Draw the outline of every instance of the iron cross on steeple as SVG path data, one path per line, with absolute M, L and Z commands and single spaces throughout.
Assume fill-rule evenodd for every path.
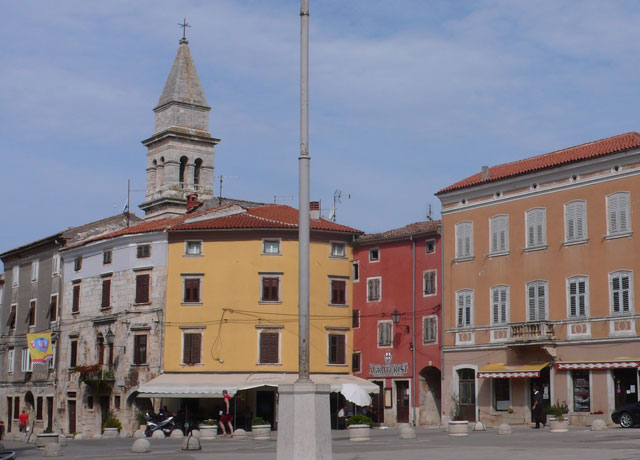
M 178 25 L 183 28 L 183 36 L 182 38 L 186 40 L 186 28 L 190 28 L 191 26 L 186 22 L 186 18 L 184 18 L 183 23 L 179 23 Z

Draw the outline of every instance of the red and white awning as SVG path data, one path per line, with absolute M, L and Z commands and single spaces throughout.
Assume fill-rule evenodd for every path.
M 540 371 L 549 365 L 549 363 L 538 363 L 514 365 L 508 365 L 504 363 L 495 363 L 493 364 L 489 364 L 478 371 L 477 378 L 535 378 L 540 377 Z
M 590 361 L 562 361 L 556 362 L 555 366 L 557 370 L 589 370 L 593 369 L 600 370 L 615 369 L 636 368 L 640 368 L 640 358 L 620 358 L 618 359 Z

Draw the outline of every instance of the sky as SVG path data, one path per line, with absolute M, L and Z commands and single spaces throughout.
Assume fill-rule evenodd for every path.
M 321 200 L 323 215 L 330 214 L 335 191 L 343 191 L 336 220 L 367 232 L 383 231 L 426 219 L 429 205 L 439 219 L 439 201 L 433 193 L 480 170 L 482 166 L 499 164 L 639 129 L 640 69 L 640 1 L 366 0 L 310 0 L 310 118 L 311 200 Z M 192 26 L 187 31 L 191 52 L 211 108 L 211 135 L 221 139 L 215 150 L 216 191 L 220 174 L 224 177 L 223 196 L 298 206 L 300 2 L 296 0 L 184 0 L 34 1 L 2 0 L 4 22 L 0 31 L 0 169 L 5 192 L 0 210 L 0 252 L 75 226 L 120 213 L 127 199 L 127 179 L 132 183 L 131 210 L 144 201 L 146 150 L 140 141 L 153 134 L 153 113 L 177 51 L 183 17 Z

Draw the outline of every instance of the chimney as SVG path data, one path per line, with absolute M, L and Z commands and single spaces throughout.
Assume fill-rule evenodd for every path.
M 481 171 L 483 181 L 489 179 L 490 174 L 488 166 L 482 166 Z
M 198 206 L 199 202 L 198 201 L 198 195 L 196 194 L 189 194 L 187 197 L 187 201 L 186 205 L 187 213 L 191 212 L 194 208 Z
M 319 220 L 320 218 L 320 202 L 318 201 L 311 201 L 310 204 L 310 218 L 313 220 Z

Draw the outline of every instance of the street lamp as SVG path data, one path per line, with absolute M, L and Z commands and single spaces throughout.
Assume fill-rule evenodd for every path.
M 111 330 L 110 327 L 106 335 L 106 343 L 110 346 L 112 346 L 114 344 L 114 340 L 115 336 Z
M 409 333 L 409 329 L 410 329 L 408 325 L 401 325 L 399 324 L 402 315 L 396 308 L 391 314 L 392 321 L 394 325 L 402 327 L 404 327 L 406 331 L 406 333 Z

